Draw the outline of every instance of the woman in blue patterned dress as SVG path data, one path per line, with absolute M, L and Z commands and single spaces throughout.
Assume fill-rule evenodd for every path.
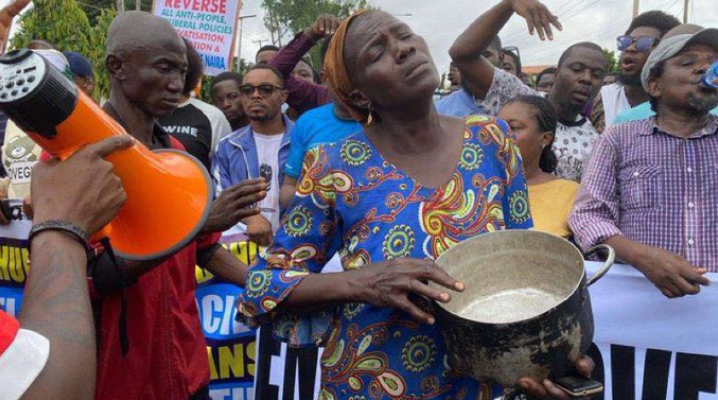
M 448 303 L 451 298 L 449 291 L 438 291 L 425 284 L 430 280 L 452 290 L 463 290 L 463 285 L 436 267 L 433 261 L 449 248 L 475 235 L 502 229 L 524 229 L 532 226 L 527 199 L 527 190 L 516 145 L 506 136 L 507 126 L 503 121 L 477 116 L 465 120 L 437 115 L 431 97 L 440 80 L 424 39 L 412 33 L 408 26 L 384 12 L 372 11 L 352 16 L 341 24 L 331 43 L 324 68 L 332 88 L 366 129 L 339 142 L 310 150 L 306 156 L 297 194 L 267 255 L 250 269 L 246 290 L 239 304 L 240 315 L 252 326 L 272 321 L 275 334 L 294 345 L 323 345 L 321 400 L 421 399 L 494 399 L 503 390 L 456 374 L 447 363 L 445 344 L 433 319 L 416 300 L 421 297 Z M 525 378 L 521 383 L 531 394 L 544 398 L 569 398 L 549 382 L 541 384 Z M 324 265 L 336 252 L 341 256 L 344 273 L 320 274 Z M 582 359 L 577 366 L 585 373 L 591 372 L 590 359 Z

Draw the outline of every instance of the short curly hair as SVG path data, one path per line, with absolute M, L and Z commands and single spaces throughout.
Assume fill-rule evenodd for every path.
M 641 14 L 634 18 L 625 34 L 628 35 L 634 30 L 639 27 L 649 27 L 657 29 L 662 37 L 669 31 L 679 25 L 680 25 L 680 21 L 677 18 L 662 11 L 657 10 L 653 10 Z

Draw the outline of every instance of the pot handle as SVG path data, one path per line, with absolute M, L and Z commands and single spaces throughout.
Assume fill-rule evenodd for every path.
M 584 259 L 600 250 L 605 250 L 608 252 L 608 256 L 602 267 L 587 280 L 587 286 L 590 286 L 602 278 L 614 264 L 616 255 L 615 254 L 615 250 L 609 245 L 602 244 L 591 248 L 583 254 Z

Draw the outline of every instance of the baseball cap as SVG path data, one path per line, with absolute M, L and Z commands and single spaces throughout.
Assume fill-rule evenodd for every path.
M 710 46 L 718 52 L 718 29 L 712 28 L 707 28 L 692 34 L 679 34 L 662 40 L 650 54 L 645 64 L 641 73 L 641 81 L 645 90 L 648 90 L 648 79 L 651 70 L 656 64 L 674 57 L 689 45 L 696 44 L 704 44 Z
M 69 64 L 70 69 L 75 76 L 86 77 L 93 77 L 94 75 L 91 64 L 85 57 L 78 53 L 73 51 L 67 51 L 63 53 Z

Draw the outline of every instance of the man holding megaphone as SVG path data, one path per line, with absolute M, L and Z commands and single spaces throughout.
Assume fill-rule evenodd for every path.
M 125 398 L 131 399 L 168 400 L 208 399 L 209 368 L 206 347 L 194 299 L 196 284 L 194 272 L 196 264 L 225 279 L 243 286 L 247 267 L 217 243 L 218 234 L 205 234 L 169 257 L 149 262 L 130 262 L 116 259 L 111 252 L 104 252 L 94 263 L 93 283 L 101 298 L 101 317 L 98 323 L 100 342 L 98 358 L 97 400 Z M 136 139 L 150 149 L 182 148 L 179 142 L 163 131 L 156 122 L 156 118 L 172 112 L 178 105 L 183 87 L 187 65 L 185 44 L 170 24 L 164 20 L 144 12 L 124 12 L 114 20 L 108 32 L 106 66 L 111 79 L 111 93 L 104 109 Z M 265 197 L 266 186 L 261 180 L 245 181 L 232 188 L 215 203 L 205 230 L 234 225 L 240 219 L 257 214 L 259 210 L 249 207 Z M 156 207 L 171 207 L 171 204 L 157 204 Z M 175 209 L 179 216 L 183 209 Z
M 209 367 L 206 346 L 195 301 L 195 265 L 206 268 L 215 275 L 243 287 L 248 267 L 217 243 L 219 231 L 259 212 L 253 205 L 265 198 L 267 186 L 261 179 L 244 181 L 227 190 L 213 204 L 209 176 L 197 160 L 184 152 L 184 147 L 157 124 L 156 119 L 172 112 L 179 104 L 188 64 L 186 45 L 168 21 L 143 12 L 127 12 L 119 15 L 110 26 L 107 39 L 106 67 L 111 79 L 110 99 L 102 109 L 43 57 L 28 50 L 14 50 L 0 56 L 0 106 L 33 140 L 51 155 L 64 161 L 81 147 L 109 137 L 133 136 L 137 144 L 107 157 L 127 192 L 127 200 L 117 216 L 94 238 L 96 249 L 88 246 L 90 291 L 95 299 L 99 343 L 96 399 L 208 400 Z M 33 224 L 30 237 L 48 230 L 66 230 L 87 243 L 89 234 L 82 227 L 63 221 L 50 220 Z M 87 202 L 100 201 L 89 189 Z

